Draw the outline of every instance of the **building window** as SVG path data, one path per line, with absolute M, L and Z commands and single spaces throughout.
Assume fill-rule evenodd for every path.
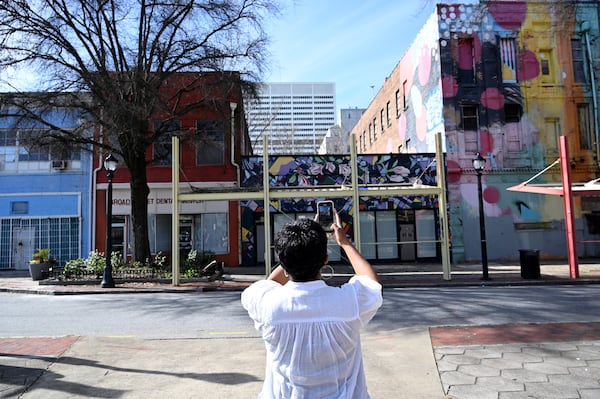
M 3 162 L 15 162 L 17 158 L 17 133 L 13 130 L 0 130 L 0 158 L 2 158 Z
M 162 121 L 158 120 L 154 122 L 154 134 L 156 138 L 153 145 L 153 163 L 156 165 L 171 165 L 172 161 L 172 150 L 171 137 L 182 129 L 180 121 L 175 120 Z
M 373 130 L 372 123 L 369 123 L 369 144 L 372 144 L 373 140 L 373 132 L 372 132 Z
M 467 130 L 476 131 L 478 130 L 478 111 L 477 106 L 473 105 L 462 105 L 461 108 L 462 115 L 461 116 L 461 120 L 462 130 L 467 131 Z
M 389 100 L 386 104 L 386 116 L 387 126 L 390 127 L 391 125 L 391 105 Z
M 547 152 L 556 153 L 558 152 L 558 139 L 560 135 L 560 120 L 557 118 L 545 118 L 544 122 L 546 135 L 546 146 Z
M 376 118 L 373 118 L 373 141 L 376 141 L 377 139 L 377 131 L 376 133 L 377 123 Z
M 505 123 L 518 123 L 521 119 L 522 113 L 522 109 L 520 105 L 516 104 L 506 103 L 504 106 L 505 119 Z
M 194 236 L 196 239 L 194 243 L 194 249 L 201 252 L 212 252 L 216 254 L 225 254 L 229 253 L 229 244 L 228 213 L 205 213 L 194 217 Z
M 383 134 L 385 130 L 385 111 L 383 107 L 380 111 L 380 117 L 381 133 Z
M 540 66 L 540 78 L 542 84 L 550 84 L 554 83 L 554 75 L 553 71 L 554 69 L 552 63 L 552 54 L 551 50 L 542 50 L 539 52 Z
M 471 105 L 461 106 L 461 122 L 464 136 L 465 150 L 466 153 L 476 153 L 479 149 L 479 145 L 478 110 L 477 106 Z
M 402 99 L 401 107 L 402 105 L 402 110 L 405 111 L 407 110 L 407 92 L 406 94 L 407 88 L 407 84 L 408 84 L 407 80 L 404 80 L 402 84 Z
M 577 39 L 572 39 L 571 42 L 574 80 L 578 83 L 587 83 L 585 72 L 584 55 L 584 50 L 582 46 L 581 40 Z
M 223 165 L 225 148 L 224 141 L 224 131 L 215 120 L 197 120 L 196 141 L 196 161 L 197 165 Z
M 592 117 L 591 110 L 589 104 L 585 103 L 577 104 L 578 123 L 579 127 L 580 148 L 583 150 L 591 150 L 593 141 L 594 122 Z
M 28 214 L 29 212 L 29 202 L 25 201 L 13 201 L 10 203 L 11 207 L 11 214 L 16 215 L 21 215 Z
M 512 83 L 517 82 L 517 65 L 516 42 L 514 38 L 500 38 L 500 45 L 502 65 L 502 81 L 506 83 Z
M 27 130 L 23 130 L 19 132 L 19 140 L 18 161 L 46 161 L 50 160 L 50 148 L 48 144 L 44 145 L 43 140 L 39 140 L 43 135 L 41 131 Z
M 458 65 L 459 69 L 458 73 L 458 77 L 460 84 L 475 84 L 475 64 L 474 53 L 473 38 L 458 38 Z
M 362 139 L 363 137 L 362 142 L 363 145 L 362 150 L 365 151 L 366 151 L 366 141 L 367 135 L 366 137 L 366 132 L 364 129 L 362 133 Z
M 396 114 L 397 118 L 400 114 L 400 90 L 398 89 L 395 94 L 395 100 Z

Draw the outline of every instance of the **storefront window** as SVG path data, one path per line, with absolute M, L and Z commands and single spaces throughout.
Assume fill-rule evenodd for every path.
M 207 213 L 205 214 L 197 215 L 195 218 L 195 232 L 194 249 L 204 252 L 209 251 L 213 252 L 216 254 L 224 254 L 229 253 L 228 214 L 226 213 Z

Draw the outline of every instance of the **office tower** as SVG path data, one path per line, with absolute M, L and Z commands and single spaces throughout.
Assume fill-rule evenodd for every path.
M 316 154 L 321 143 L 328 129 L 335 124 L 335 114 L 336 108 L 334 83 L 265 83 L 259 87 L 258 98 L 246 99 L 248 129 L 254 154 L 259 155 L 263 153 L 263 137 L 268 135 L 268 153 L 273 154 Z

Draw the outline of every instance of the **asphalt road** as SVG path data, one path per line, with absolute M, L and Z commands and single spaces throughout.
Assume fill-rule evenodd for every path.
M 204 338 L 234 336 L 258 336 L 240 303 L 240 292 L 205 292 L 201 293 L 163 293 L 104 295 L 56 296 L 1 293 L 0 298 L 4 310 L 0 313 L 0 337 L 57 336 L 71 335 L 86 336 L 133 336 L 141 338 Z M 387 289 L 384 294 L 384 305 L 366 329 L 370 331 L 391 331 L 396 329 L 419 326 L 490 325 L 512 323 L 532 323 L 600 321 L 600 285 L 551 285 L 547 286 L 419 288 L 415 289 Z

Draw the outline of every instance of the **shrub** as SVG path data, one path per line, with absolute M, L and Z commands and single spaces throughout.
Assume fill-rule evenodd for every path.
M 200 271 L 209 263 L 213 260 L 215 260 L 215 256 L 214 252 L 208 251 L 199 252 L 195 250 L 193 250 L 188 253 L 187 259 L 182 262 L 182 273 L 184 277 L 189 278 L 200 277 Z

